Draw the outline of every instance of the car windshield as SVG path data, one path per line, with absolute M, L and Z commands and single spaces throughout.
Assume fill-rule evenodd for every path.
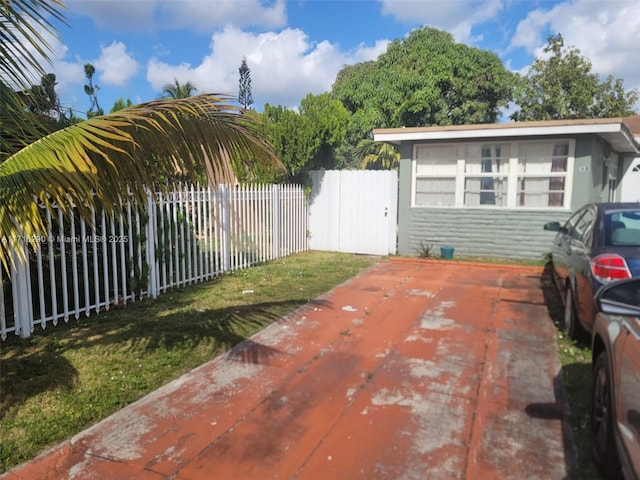
M 608 246 L 640 246 L 640 209 L 635 210 L 628 210 L 608 212 L 605 216 L 605 228 L 608 233 L 606 237 Z

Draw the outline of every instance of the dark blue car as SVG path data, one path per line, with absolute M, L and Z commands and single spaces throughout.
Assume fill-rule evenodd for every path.
M 640 276 L 640 203 L 592 203 L 584 206 L 574 213 L 564 225 L 557 222 L 550 222 L 544 226 L 545 230 L 558 232 L 553 242 L 551 256 L 554 278 L 565 304 L 565 325 L 568 335 L 574 339 L 583 327 L 589 334 L 592 330 L 596 313 L 594 294 L 604 285 L 617 280 Z

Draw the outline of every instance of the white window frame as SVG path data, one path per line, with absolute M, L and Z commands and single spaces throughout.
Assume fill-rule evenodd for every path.
M 512 141 L 502 138 L 495 138 L 484 141 L 445 143 L 416 143 L 413 147 L 411 190 L 411 208 L 437 208 L 496 209 L 503 210 L 507 209 L 526 210 L 550 210 L 557 211 L 570 209 L 573 185 L 575 158 L 575 140 L 564 138 L 552 138 L 537 140 L 526 140 Z M 477 178 L 481 176 L 497 176 L 489 174 L 465 173 L 466 151 L 469 146 L 496 145 L 495 144 L 510 145 L 509 166 L 506 176 L 507 182 L 507 199 L 506 206 L 488 205 L 465 206 L 464 202 L 466 177 Z M 422 205 L 416 205 L 416 186 L 418 178 L 454 178 L 453 174 L 417 174 L 418 158 L 418 149 L 431 147 L 455 147 L 457 151 L 455 181 L 455 201 L 453 206 Z M 567 168 L 565 172 L 545 172 L 528 174 L 518 171 L 520 145 L 527 144 L 552 144 L 559 142 L 568 142 Z M 520 206 L 518 200 L 518 180 L 523 177 L 540 178 L 564 177 L 563 206 Z

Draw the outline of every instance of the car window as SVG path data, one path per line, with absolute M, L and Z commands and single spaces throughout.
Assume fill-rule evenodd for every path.
M 635 279 L 630 281 L 622 282 L 609 288 L 602 296 L 602 300 L 614 302 L 631 307 L 640 308 L 640 280 Z
M 584 214 L 586 210 L 580 210 L 569 218 L 565 224 L 564 228 L 567 235 L 573 238 L 578 238 L 579 235 L 576 230 L 576 226 L 581 218 Z
M 591 237 L 593 232 L 593 228 L 595 219 L 595 212 L 590 208 L 585 210 L 584 214 L 578 220 L 575 227 L 575 235 L 572 237 L 577 239 L 586 245 L 590 244 Z
M 606 244 L 609 246 L 640 246 L 640 210 L 625 210 L 623 211 L 616 211 L 605 215 Z

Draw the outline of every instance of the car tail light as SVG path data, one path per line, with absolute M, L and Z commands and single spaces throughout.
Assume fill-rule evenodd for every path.
M 624 258 L 616 254 L 603 254 L 595 257 L 591 260 L 591 269 L 593 274 L 597 280 L 603 283 L 607 283 L 616 280 L 626 279 L 632 277 Z

